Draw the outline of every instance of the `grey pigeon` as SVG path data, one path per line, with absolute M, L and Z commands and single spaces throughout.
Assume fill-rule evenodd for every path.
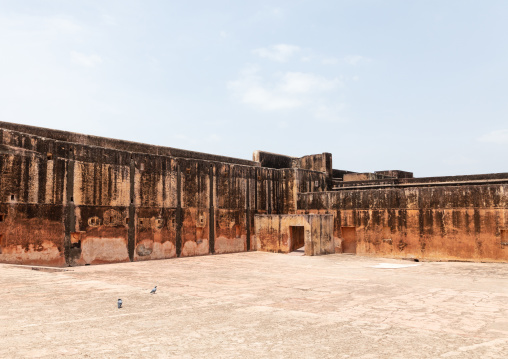
M 118 299 L 118 308 L 122 308 L 122 305 L 123 303 L 121 299 Z
M 150 293 L 153 294 L 155 294 L 157 289 L 157 286 L 155 286 L 151 291 Z

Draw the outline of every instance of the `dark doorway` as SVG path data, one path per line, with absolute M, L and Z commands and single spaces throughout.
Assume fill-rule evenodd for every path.
M 342 237 L 342 252 L 345 253 L 349 253 L 356 254 L 357 241 L 356 236 L 356 227 L 350 226 L 352 227 L 341 227 Z
M 292 252 L 301 249 L 303 252 L 303 247 L 305 246 L 304 235 L 304 227 L 302 226 L 291 226 L 289 227 L 290 231 L 290 252 Z

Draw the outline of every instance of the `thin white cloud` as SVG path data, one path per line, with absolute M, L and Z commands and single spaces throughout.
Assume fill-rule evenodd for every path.
M 349 55 L 344 58 L 344 60 L 347 64 L 355 66 L 360 64 L 367 63 L 371 61 L 372 60 L 368 58 L 360 55 Z
M 268 111 L 289 110 L 300 109 L 308 111 L 314 114 L 318 114 L 317 109 L 324 102 L 326 103 L 328 94 L 332 93 L 338 89 L 342 84 L 341 80 L 337 78 L 329 79 L 312 73 L 294 72 L 279 73 L 267 78 L 261 76 L 260 69 L 256 66 L 249 66 L 242 72 L 237 80 L 228 82 L 228 88 L 236 99 L 243 103 L 259 110 Z
M 329 79 L 311 73 L 293 72 L 288 72 L 283 75 L 279 88 L 282 92 L 290 94 L 307 94 L 312 93 L 325 92 L 333 90 L 343 83 L 337 78 Z
M 485 134 L 478 138 L 478 141 L 487 143 L 502 144 L 508 144 L 508 129 L 503 129 L 499 130 L 493 131 L 492 132 Z
M 276 110 L 297 108 L 302 105 L 300 100 L 276 90 L 273 85 L 265 85 L 263 79 L 258 73 L 260 69 L 256 66 L 249 66 L 241 72 L 239 79 L 228 82 L 228 89 L 233 93 L 234 97 L 238 98 L 240 102 L 262 110 Z
M 261 48 L 255 49 L 251 52 L 260 57 L 269 59 L 278 62 L 286 62 L 295 54 L 301 50 L 300 47 L 292 45 L 286 44 L 278 44 L 265 48 Z
M 102 58 L 99 56 L 95 54 L 87 55 L 75 51 L 71 51 L 70 55 L 71 57 L 71 61 L 75 64 L 80 65 L 86 67 L 93 67 L 102 62 Z

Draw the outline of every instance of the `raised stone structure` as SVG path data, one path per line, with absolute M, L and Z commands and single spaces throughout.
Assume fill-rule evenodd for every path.
M 413 178 L 412 173 L 393 170 L 362 174 L 332 169 L 332 156 L 328 153 L 298 158 L 256 151 L 252 161 L 16 124 L 0 122 L 0 262 L 64 266 L 145 260 L 255 250 L 288 252 L 303 244 L 308 255 L 344 252 L 405 258 L 442 260 L 508 261 L 508 173 L 457 177 Z

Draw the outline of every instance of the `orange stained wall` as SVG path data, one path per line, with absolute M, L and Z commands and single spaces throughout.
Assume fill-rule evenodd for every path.
M 339 245 L 344 238 L 343 227 L 355 227 L 357 243 L 356 253 L 360 254 L 426 260 L 508 261 L 508 243 L 502 240 L 503 235 L 508 227 L 508 183 L 487 183 L 471 185 L 440 186 L 359 190 L 347 189 L 338 191 L 299 195 L 298 213 L 329 213 L 334 215 L 334 235 Z
M 22 132 L 0 127 L 0 262 L 49 265 L 79 265 L 157 259 L 251 250 L 256 248 L 253 230 L 255 213 L 279 213 L 296 211 L 296 196 L 299 191 L 321 191 L 326 188 L 327 174 L 309 170 L 262 168 L 255 162 L 126 142 L 70 133 L 20 126 Z M 192 157 L 188 158 L 172 157 L 171 153 Z M 74 142 L 61 141 L 66 136 Z

